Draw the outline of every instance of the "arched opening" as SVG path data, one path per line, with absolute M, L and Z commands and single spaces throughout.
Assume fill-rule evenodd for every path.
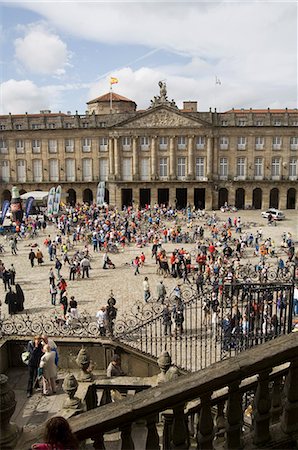
M 199 210 L 205 209 L 205 188 L 195 188 L 194 191 L 194 204 L 196 209 L 201 209 Z
M 225 205 L 226 202 L 228 205 L 228 190 L 225 188 L 220 188 L 218 192 L 218 208 Z
M 182 209 L 186 208 L 187 204 L 187 188 L 176 188 L 176 208 L 178 209 Z
M 167 206 L 169 202 L 169 189 L 165 188 L 159 188 L 158 191 L 158 204 L 161 205 L 165 205 Z
M 72 188 L 67 191 L 68 197 L 67 202 L 68 200 L 68 202 L 71 206 L 75 206 L 76 202 L 76 191 Z
M 83 191 L 83 201 L 84 203 L 88 203 L 90 206 L 93 202 L 93 193 L 91 189 L 88 188 Z
M 287 209 L 295 209 L 296 203 L 296 189 L 294 188 L 289 188 L 287 192 Z
M 237 209 L 244 209 L 245 203 L 245 191 L 243 188 L 239 188 L 236 190 L 235 199 L 235 205 Z
M 105 188 L 105 191 L 104 200 L 106 204 L 109 204 L 109 190 Z
M 270 197 L 269 206 L 270 208 L 274 208 L 278 209 L 279 205 L 279 190 L 276 188 L 272 188 L 270 192 Z
M 262 189 L 258 188 L 255 188 L 253 191 L 253 203 L 252 205 L 254 209 L 261 209 L 262 207 Z
M 133 193 L 132 189 L 128 188 L 125 188 L 121 189 L 121 190 L 122 208 L 132 206 L 133 198 Z
M 27 191 L 23 189 L 22 188 L 19 192 L 21 196 L 22 195 L 26 193 L 27 193 Z
M 151 190 L 146 188 L 141 188 L 140 191 L 140 204 L 141 208 L 143 208 L 147 205 L 150 205 L 151 201 Z
M 2 193 L 2 202 L 6 200 L 11 201 L 11 192 L 8 190 L 4 190 Z

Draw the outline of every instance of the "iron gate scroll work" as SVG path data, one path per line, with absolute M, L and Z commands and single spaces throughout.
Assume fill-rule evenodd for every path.
M 171 324 L 166 335 L 163 315 L 164 305 L 155 301 L 151 303 L 137 302 L 128 313 L 124 313 L 115 323 L 114 334 L 110 338 L 117 340 L 150 356 L 157 357 L 161 352 L 166 350 L 170 352 L 174 364 L 186 370 L 195 371 L 206 367 L 215 362 L 228 357 L 283 334 L 291 332 L 292 326 L 294 282 L 258 283 L 260 282 L 225 283 L 222 287 L 209 287 L 198 293 L 196 288 L 190 285 L 182 285 L 183 323 L 179 325 L 175 322 L 176 297 L 173 293 L 164 302 L 170 305 L 171 315 Z M 30 336 L 44 333 L 51 336 L 100 337 L 96 318 L 86 313 L 81 313 L 80 319 L 68 325 L 56 316 L 38 316 L 20 314 L 3 319 L 0 323 L 0 331 L 2 335 Z

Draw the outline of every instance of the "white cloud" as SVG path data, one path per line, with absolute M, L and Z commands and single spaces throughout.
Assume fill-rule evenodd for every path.
M 31 73 L 37 74 L 61 76 L 65 74 L 65 69 L 68 64 L 69 55 L 66 44 L 61 40 L 59 36 L 48 30 L 44 24 L 36 23 L 38 24 L 32 24 L 26 28 L 24 37 L 15 39 L 15 55 L 17 59 L 22 65 L 26 69 Z

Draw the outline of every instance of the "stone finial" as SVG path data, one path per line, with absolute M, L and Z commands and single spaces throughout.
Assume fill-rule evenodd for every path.
M 75 397 L 75 394 L 78 388 L 78 383 L 74 375 L 70 374 L 65 377 L 65 378 L 62 386 L 63 390 L 68 396 L 63 405 L 63 408 L 70 409 L 82 409 L 82 406 L 81 401 L 79 398 Z
M 161 372 L 158 376 L 157 380 L 158 384 L 165 382 L 170 381 L 176 378 L 180 375 L 178 369 L 170 364 L 172 363 L 170 354 L 166 351 L 165 350 L 158 358 L 158 365 L 161 371 Z
M 15 394 L 8 384 L 8 377 L 2 373 L 0 376 L 0 427 L 1 431 L 0 438 L 0 448 L 3 449 L 7 449 L 7 450 L 16 448 L 16 443 L 19 437 L 21 431 L 17 425 L 10 422 L 10 420 L 15 410 L 16 406 Z
M 166 373 L 166 372 L 169 368 L 171 365 L 171 358 L 170 354 L 166 351 L 162 353 L 161 353 L 158 358 L 158 365 L 161 371 L 161 372 Z
M 90 359 L 89 355 L 84 347 L 80 350 L 76 359 L 77 364 L 81 370 L 80 374 L 79 375 L 78 381 L 83 382 L 89 382 L 93 380 L 93 376 L 90 370 Z

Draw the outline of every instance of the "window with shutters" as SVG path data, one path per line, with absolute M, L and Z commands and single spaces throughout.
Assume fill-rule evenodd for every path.
M 240 150 L 245 150 L 246 148 L 246 137 L 240 136 L 237 139 L 237 149 Z
M 101 152 L 108 151 L 108 137 L 100 137 L 99 140 L 99 149 Z
M 37 182 L 41 182 L 42 180 L 42 161 L 40 160 L 35 159 L 31 162 L 33 163 L 33 181 Z
M 58 160 L 56 159 L 50 159 L 49 162 L 49 180 L 52 181 L 59 181 L 58 163 Z
M 186 148 L 186 137 L 184 136 L 178 136 L 177 141 L 177 146 L 178 150 L 185 150 Z
M 132 180 L 132 162 L 131 158 L 123 158 L 122 161 L 122 176 L 123 180 L 128 180 L 126 181 Z
M 83 171 L 82 169 L 83 175 L 83 181 L 92 181 L 92 162 L 91 158 L 84 158 L 82 161 L 82 165 Z
M 162 135 L 159 139 L 159 149 L 162 150 L 167 150 L 168 146 L 168 138 L 163 136 Z
M 131 149 L 131 138 L 129 136 L 126 136 L 122 137 L 122 147 L 124 151 L 130 151 Z
M 274 136 L 272 140 L 272 146 L 273 150 L 280 150 L 282 145 L 282 138 L 279 136 Z
M 26 164 L 25 160 L 17 160 L 17 181 L 22 182 L 26 182 Z
M 65 152 L 68 153 L 73 153 L 74 151 L 74 139 L 65 139 Z
M 7 141 L 3 139 L 0 139 L 0 154 L 8 154 L 8 148 Z
M 280 158 L 274 158 L 272 159 L 271 170 L 271 174 L 273 178 L 277 178 L 280 177 Z
M 1 181 L 4 182 L 9 182 L 10 178 L 10 168 L 9 161 L 3 160 L 0 162 L 1 172 Z
M 168 175 L 168 159 L 166 158 L 160 158 L 159 163 L 159 174 L 161 178 L 169 176 Z
M 82 141 L 82 151 L 85 152 L 91 152 L 91 139 L 89 138 L 83 138 Z
M 146 181 L 150 179 L 150 162 L 149 158 L 142 158 L 140 162 L 141 162 L 140 169 L 141 169 L 141 173 L 140 174 L 141 180 Z
M 239 157 L 238 159 L 237 157 L 236 171 L 236 175 L 238 179 L 244 179 L 246 175 L 246 159 L 243 157 Z
M 76 180 L 75 173 L 75 160 L 71 158 L 67 158 L 65 161 L 66 169 L 66 181 L 70 181 L 72 182 Z
M 293 150 L 297 150 L 298 148 L 298 137 L 291 137 L 290 142 L 290 149 Z
M 108 179 L 108 159 L 99 159 L 99 180 L 102 181 L 107 181 Z
M 205 147 L 205 137 L 203 136 L 197 136 L 196 141 L 196 148 L 197 150 L 204 149 Z
M 223 150 L 227 150 L 229 146 L 229 138 L 227 137 L 224 136 L 220 137 L 220 149 Z
M 52 153 L 57 153 L 57 140 L 53 139 L 49 139 L 51 140 L 48 140 L 48 149 L 49 153 L 54 154 Z
M 40 140 L 38 140 L 34 139 L 36 140 L 32 140 L 32 152 L 35 153 L 40 153 L 41 151 Z
M 223 157 L 225 158 L 220 158 L 219 165 L 219 173 L 220 179 L 227 179 L 228 175 L 228 158 Z
M 201 179 L 205 177 L 205 169 L 204 158 L 202 157 L 198 157 L 200 158 L 196 158 L 196 163 L 195 167 L 196 173 L 196 179 Z
M 256 137 L 255 140 L 255 148 L 256 150 L 260 150 L 264 149 L 264 141 L 265 143 L 264 137 Z
M 149 137 L 145 136 L 141 136 L 143 137 L 140 137 L 140 142 L 141 150 L 145 150 L 143 151 L 149 150 Z
M 263 158 L 259 157 L 256 157 L 254 161 L 254 176 L 258 179 L 262 179 L 263 177 Z
M 17 154 L 21 154 L 25 152 L 24 141 L 22 140 L 16 140 L 16 152 Z
M 289 175 L 290 179 L 294 179 L 293 180 L 297 179 L 297 159 L 295 158 L 291 158 L 289 162 Z
M 178 179 L 183 179 L 186 175 L 186 158 L 184 157 L 179 157 L 177 161 L 177 175 Z

